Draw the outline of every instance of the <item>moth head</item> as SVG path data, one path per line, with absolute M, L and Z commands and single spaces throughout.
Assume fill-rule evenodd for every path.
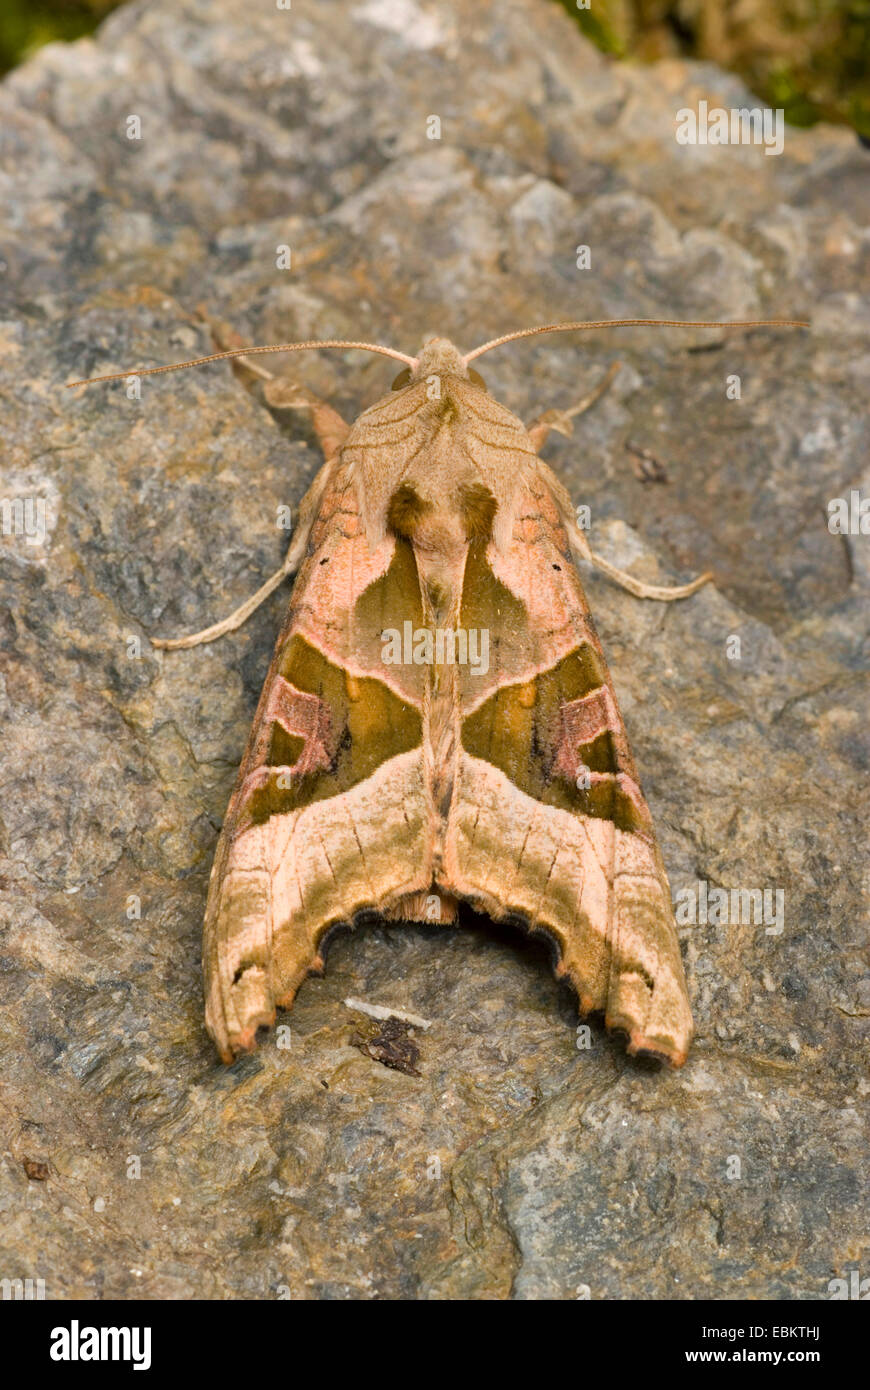
M 392 384 L 392 390 L 399 390 L 410 384 L 428 380 L 432 376 L 457 376 L 472 383 L 485 391 L 485 383 L 479 373 L 468 367 L 462 353 L 447 338 L 433 337 L 424 343 L 414 364 L 399 373 Z

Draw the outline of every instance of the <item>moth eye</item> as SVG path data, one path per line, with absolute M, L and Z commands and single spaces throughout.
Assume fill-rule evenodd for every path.
M 397 390 L 401 389 L 409 383 L 411 376 L 411 371 L 410 367 L 406 367 L 397 375 L 392 384 L 391 390 Z
M 488 389 L 481 375 L 475 369 L 469 369 L 469 378 L 472 383 L 478 386 L 485 391 Z

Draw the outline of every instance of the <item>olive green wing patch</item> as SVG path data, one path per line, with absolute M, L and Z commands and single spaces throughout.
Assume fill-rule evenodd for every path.
M 535 632 L 521 603 L 493 573 L 479 547 L 467 569 L 461 617 L 466 628 L 507 617 L 490 641 L 491 694 L 467 713 L 462 722 L 462 748 L 473 757 L 483 759 L 500 769 L 520 789 L 542 804 L 609 820 L 624 830 L 650 833 L 651 825 L 603 654 L 591 627 L 579 624 L 571 635 L 561 634 L 561 648 L 570 647 L 548 667 L 547 635 Z M 560 588 L 569 581 L 568 572 L 560 571 Z M 469 689 L 474 676 L 468 676 L 465 689 Z

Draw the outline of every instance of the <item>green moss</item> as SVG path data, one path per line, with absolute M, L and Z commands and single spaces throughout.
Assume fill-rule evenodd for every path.
M 603 52 L 619 57 L 626 56 L 627 49 L 625 38 L 614 25 L 607 20 L 606 16 L 596 14 L 589 10 L 576 10 L 569 0 L 565 0 L 566 5 L 576 17 L 583 33 Z
M 590 10 L 578 10 L 575 0 L 557 0 L 578 24 L 583 33 L 604 52 L 616 57 L 652 61 L 665 57 L 684 57 L 713 62 L 738 74 L 766 105 L 783 108 L 787 122 L 806 127 L 820 120 L 851 125 L 864 137 L 870 137 L 870 0 L 741 0 L 741 5 L 723 5 L 721 0 L 593 0 Z
M 72 41 L 92 33 L 104 17 L 120 4 L 122 0 L 3 0 L 0 4 L 0 74 L 9 71 L 27 58 L 40 47 L 52 41 Z

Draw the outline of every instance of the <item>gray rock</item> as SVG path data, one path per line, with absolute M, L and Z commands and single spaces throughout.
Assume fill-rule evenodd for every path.
M 740 82 L 707 65 L 617 66 L 591 49 L 559 8 L 529 0 L 296 0 L 290 12 L 228 0 L 152 0 L 117 11 L 94 41 L 46 48 L 0 86 L 0 379 L 4 405 L 0 500 L 40 499 L 38 534 L 0 537 L 2 1129 L 0 1276 L 45 1278 L 48 1297 L 539 1298 L 826 1298 L 829 1279 L 867 1263 L 864 1230 L 868 1024 L 866 624 L 870 538 L 828 532 L 827 500 L 868 488 L 866 402 L 870 372 L 868 154 L 845 129 L 787 130 L 784 152 L 676 145 L 673 114 L 685 104 L 747 105 Z M 619 331 L 540 339 L 501 350 L 480 363 L 491 391 L 523 417 L 579 399 L 617 358 L 625 364 L 609 394 L 546 454 L 591 516 L 596 546 L 642 576 L 673 581 L 712 567 L 717 585 L 674 607 L 636 601 L 594 573 L 587 580 L 676 893 L 697 886 L 785 891 L 782 934 L 752 922 L 686 924 L 682 936 L 699 1037 L 680 1074 L 631 1061 L 597 1023 L 578 1035 L 575 1003 L 536 944 L 476 921 L 463 930 L 372 927 L 333 944 L 325 979 L 306 982 L 283 1030 L 228 1070 L 219 1063 L 202 1024 L 198 945 L 210 859 L 287 595 L 278 593 L 237 635 L 194 651 L 158 654 L 147 638 L 195 629 L 232 609 L 277 566 L 286 544 L 276 509 L 297 504 L 319 458 L 301 418 L 268 410 L 250 377 L 225 365 L 144 381 L 141 402 L 117 385 L 65 392 L 66 380 L 212 351 L 210 317 L 261 343 L 318 335 L 380 339 L 408 351 L 435 329 L 470 347 L 504 330 L 565 317 L 811 316 L 812 332 Z M 390 385 L 390 364 L 352 352 L 271 361 L 354 415 Z M 348 995 L 424 1015 L 417 1079 L 361 1053 Z M 626 443 L 655 454 L 668 482 L 642 483 Z M 591 246 L 592 271 L 576 268 L 577 245 Z M 275 268 L 279 245 L 292 246 L 292 269 Z M 730 374 L 741 377 L 741 400 L 725 398 Z

